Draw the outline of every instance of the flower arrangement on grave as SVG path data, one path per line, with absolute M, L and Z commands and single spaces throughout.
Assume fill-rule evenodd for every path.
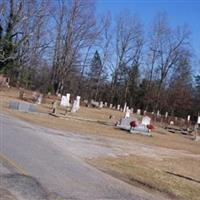
M 130 124 L 131 127 L 136 128 L 134 127 L 138 126 L 137 122 L 135 121 L 131 121 Z
M 149 124 L 148 126 L 147 124 L 147 127 L 150 131 L 151 130 L 155 129 L 155 126 L 153 124 Z

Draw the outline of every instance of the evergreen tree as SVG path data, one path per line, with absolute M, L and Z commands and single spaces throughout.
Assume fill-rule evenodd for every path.
M 93 58 L 91 62 L 90 68 L 88 74 L 88 87 L 90 95 L 90 98 L 93 99 L 97 100 L 97 98 L 98 98 L 101 86 L 106 77 L 105 76 L 105 75 L 101 59 L 99 54 L 98 51 L 96 51 Z

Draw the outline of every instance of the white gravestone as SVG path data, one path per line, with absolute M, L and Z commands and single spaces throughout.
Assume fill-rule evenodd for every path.
M 104 105 L 106 108 L 108 104 L 107 103 L 106 101 L 104 104 Z
M 127 109 L 125 116 L 125 118 L 129 118 L 130 116 L 130 109 Z
M 198 124 L 200 124 L 200 116 L 198 116 L 197 123 Z
M 187 117 L 187 121 L 189 122 L 191 117 L 189 114 Z
M 165 118 L 169 117 L 168 116 L 168 112 L 165 113 Z
M 147 112 L 145 109 L 143 115 L 146 115 L 146 111 Z
M 120 110 L 120 105 L 118 103 L 117 110 Z
M 109 107 L 112 108 L 113 105 L 111 103 Z
M 124 105 L 123 113 L 124 112 L 126 112 L 127 104 L 126 102 Z
M 70 107 L 70 93 L 67 93 L 66 96 L 66 106 L 69 107 Z
M 71 112 L 75 113 L 76 112 L 79 110 L 80 106 L 80 96 L 77 96 L 75 101 L 74 99 L 74 101 Z
M 60 104 L 61 106 L 65 106 L 66 108 L 67 104 L 67 97 L 63 95 L 61 98 L 61 103 Z
M 142 118 L 142 120 L 141 124 L 146 125 L 150 125 L 151 119 L 150 117 L 146 116 Z
M 80 98 L 82 97 L 78 96 L 76 97 L 77 105 L 77 110 L 78 108 L 77 112 L 79 110 L 80 106 Z
M 137 109 L 137 115 L 140 115 L 141 114 L 141 110 L 139 109 Z
M 133 113 L 134 109 L 132 108 L 130 109 L 131 113 Z
M 42 102 L 43 96 L 44 95 L 40 94 L 37 100 L 37 104 L 41 104 Z
M 72 112 L 73 113 L 77 112 L 78 109 L 77 104 L 77 100 L 74 100 L 72 107 L 71 113 Z
M 103 108 L 103 102 L 101 101 L 99 105 L 99 108 Z

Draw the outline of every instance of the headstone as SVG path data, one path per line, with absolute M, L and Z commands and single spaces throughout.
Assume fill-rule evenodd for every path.
M 106 101 L 104 104 L 104 107 L 107 107 L 108 105 Z
M 29 110 L 27 111 L 32 112 L 37 112 L 37 110 L 36 105 L 32 104 L 29 105 Z
M 134 109 L 132 108 L 130 109 L 131 113 L 133 113 Z
M 139 125 L 133 128 L 133 126 L 130 131 L 131 133 L 140 134 L 144 135 L 151 136 L 151 134 L 149 130 L 146 125 L 142 124 L 139 124 Z
M 160 115 L 160 111 L 158 109 L 157 114 L 158 118 Z
M 92 99 L 91 101 L 91 105 L 94 107 L 99 107 L 99 102 L 97 102 Z
M 148 111 L 144 110 L 143 115 L 146 115 L 146 112 Z
M 198 124 L 200 124 L 200 116 L 198 116 L 197 123 Z
M 170 125 L 174 125 L 174 121 L 170 121 Z
M 130 124 L 132 120 L 133 121 L 134 120 L 130 118 L 130 117 L 128 118 L 123 118 L 118 122 L 116 126 L 121 129 L 128 130 L 132 129 L 131 128 Z
M 99 105 L 99 108 L 103 108 L 103 102 L 101 101 Z
M 19 104 L 19 108 L 18 108 L 20 111 L 29 112 L 29 103 L 20 102 Z
M 59 97 L 61 97 L 61 94 L 59 93 L 56 95 Z
M 112 108 L 113 106 L 114 105 L 110 104 L 109 108 Z
M 145 125 L 147 125 L 145 126 L 150 125 L 151 119 L 150 117 L 146 116 L 142 118 L 142 120 L 141 124 Z
M 43 103 L 42 102 L 43 96 L 41 93 L 38 98 L 36 103 L 39 104 Z
M 35 104 L 33 104 L 22 102 L 13 102 L 15 101 L 9 103 L 9 108 L 14 109 L 25 112 L 36 112 L 37 110 L 37 108 Z
M 126 111 L 129 110 L 129 106 L 127 106 L 126 109 Z
M 130 116 L 130 109 L 127 109 L 125 116 L 125 118 L 129 118 Z
M 18 102 L 13 101 L 9 102 L 9 108 L 18 110 L 19 106 L 19 102 Z
M 120 110 L 120 105 L 118 103 L 117 110 Z
M 66 106 L 66 101 L 67 103 L 66 96 L 63 95 L 61 98 L 60 106 L 61 105 L 62 106 Z
M 139 109 L 137 109 L 137 115 L 140 115 L 141 114 L 141 110 Z
M 123 112 L 126 112 L 127 107 L 127 103 L 125 101 Z
M 191 117 L 189 114 L 187 117 L 187 121 L 189 122 Z
M 38 97 L 38 93 L 34 91 L 32 94 L 32 97 L 34 102 L 37 101 Z
M 67 93 L 66 96 L 66 106 L 69 107 L 70 107 L 70 93 Z
M 165 118 L 169 117 L 168 116 L 168 112 L 165 113 Z
M 74 100 L 72 107 L 71 113 L 72 112 L 73 113 L 77 112 L 78 108 L 77 110 L 77 100 Z
M 80 98 L 82 97 L 78 96 L 76 97 L 77 105 L 77 112 L 80 108 Z
M 74 113 L 78 111 L 80 107 L 80 96 L 78 96 L 77 96 L 75 101 L 74 99 L 74 101 L 71 112 Z

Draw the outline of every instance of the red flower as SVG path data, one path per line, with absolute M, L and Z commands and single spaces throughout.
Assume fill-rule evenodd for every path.
M 151 124 L 150 124 L 146 126 L 148 127 L 147 128 L 151 130 L 155 129 L 155 126 Z
M 133 128 L 137 126 L 137 122 L 136 121 L 132 121 L 131 123 L 130 121 L 130 126 L 133 127 Z

